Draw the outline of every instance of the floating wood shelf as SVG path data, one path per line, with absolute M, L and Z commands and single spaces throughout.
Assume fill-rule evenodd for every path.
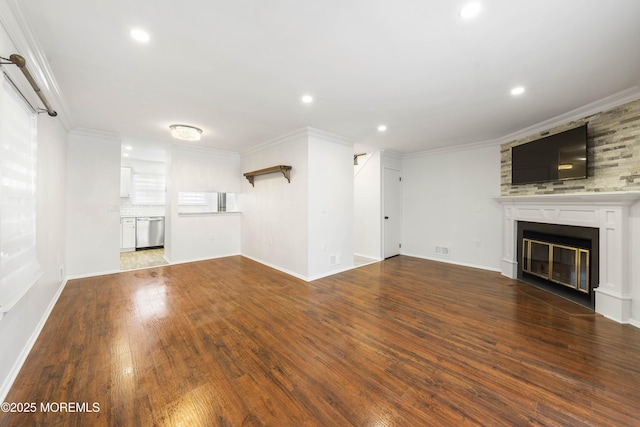
M 292 168 L 291 166 L 281 165 L 277 165 L 279 166 L 275 166 L 263 169 L 245 173 L 243 174 L 251 184 L 254 187 L 254 177 L 256 176 L 273 173 L 281 172 L 290 184 L 290 172 Z

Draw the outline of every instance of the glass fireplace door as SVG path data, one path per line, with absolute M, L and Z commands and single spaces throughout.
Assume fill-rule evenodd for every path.
M 589 293 L 589 250 L 585 249 L 524 238 L 523 240 L 522 261 L 523 271 L 553 282 L 572 288 L 585 293 Z

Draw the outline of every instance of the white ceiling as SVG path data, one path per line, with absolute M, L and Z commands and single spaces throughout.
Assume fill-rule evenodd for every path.
M 440 0 L 179 0 L 21 0 L 20 5 L 47 58 L 64 98 L 65 110 L 73 126 L 119 133 L 127 139 L 170 143 L 169 124 L 187 123 L 205 130 L 200 145 L 241 152 L 270 139 L 308 126 L 339 134 L 360 144 L 406 153 L 497 139 L 640 84 L 640 0 L 483 0 L 481 14 L 473 21 L 464 21 L 457 15 L 464 1 Z M 130 38 L 129 31 L 136 26 L 150 32 L 151 42 L 141 45 Z M 514 85 L 525 85 L 526 93 L 516 98 L 508 93 Z M 316 100 L 308 106 L 300 102 L 302 94 L 312 94 Z M 380 123 L 389 126 L 384 134 L 375 130 Z

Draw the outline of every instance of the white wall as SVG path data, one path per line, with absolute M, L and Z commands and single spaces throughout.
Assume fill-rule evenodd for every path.
M 121 158 L 121 166 L 132 167 L 132 174 L 141 173 L 145 174 L 149 174 L 166 175 L 166 162 L 154 161 L 126 158 Z
M 120 271 L 119 247 L 120 243 L 120 165 L 121 161 L 120 138 L 112 134 L 83 130 L 74 130 L 69 133 L 67 157 L 67 226 L 66 241 L 67 273 L 69 277 L 79 277 Z
M 500 196 L 500 146 L 492 146 L 461 151 L 437 152 L 405 157 L 402 162 L 403 180 L 403 235 L 402 254 L 494 270 L 499 270 L 501 254 L 501 208 L 492 198 Z M 449 248 L 449 256 L 435 254 L 436 246 Z
M 292 166 L 290 184 L 280 172 L 256 177 L 254 187 L 244 180 L 240 202 L 243 213 L 242 232 L 242 254 L 272 267 L 306 280 L 310 280 L 353 267 L 353 145 L 337 136 L 311 128 L 305 128 L 263 144 L 242 156 L 242 172 L 249 172 L 279 165 Z
M 36 241 L 38 258 L 44 274 L 26 294 L 0 321 L 0 402 L 2 402 L 42 327 L 62 287 L 62 283 L 59 278 L 59 269 L 65 265 L 65 175 L 67 134 L 59 120 L 41 114 L 38 119 L 37 198 L 37 232 Z M 0 40 L 0 50 L 4 52 L 12 49 L 6 49 Z
M 173 146 L 170 151 L 168 164 L 167 195 L 168 205 L 166 219 L 165 257 L 172 263 L 179 263 L 240 254 L 241 214 L 234 213 L 218 214 L 178 215 L 177 202 L 179 192 L 240 192 L 241 188 L 240 158 L 238 154 L 191 148 L 180 146 Z
M 309 280 L 353 267 L 354 205 L 353 145 L 320 131 L 310 129 L 308 159 L 309 168 L 308 187 L 308 275 Z
M 381 151 L 381 163 L 383 168 L 387 167 L 386 168 L 398 170 L 402 170 L 402 158 L 400 154 L 394 152 L 386 151 Z
M 359 158 L 358 165 L 354 169 L 354 254 L 376 259 L 382 259 L 382 198 L 381 151 L 375 151 Z
M 243 155 L 241 162 L 241 172 L 243 173 L 279 165 L 291 165 L 291 184 L 279 173 L 255 177 L 254 187 L 243 177 L 240 205 L 242 212 L 242 254 L 248 257 L 301 278 L 306 278 L 308 270 L 308 231 L 307 227 L 308 209 L 308 140 L 307 131 L 303 130 L 271 141 Z

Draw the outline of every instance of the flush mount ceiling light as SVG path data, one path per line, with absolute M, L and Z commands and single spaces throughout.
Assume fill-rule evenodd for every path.
M 515 96 L 523 94 L 525 92 L 525 88 L 521 86 L 517 86 L 512 89 L 510 93 Z
M 310 95 L 303 95 L 301 99 L 303 103 L 304 103 L 308 104 L 313 102 L 313 97 Z
M 385 125 L 379 125 L 377 129 L 380 132 L 385 132 L 387 130 L 387 126 Z
M 466 19 L 471 19 L 477 16 L 480 12 L 481 8 L 481 4 L 478 2 L 472 2 L 467 4 L 460 10 L 459 15 L 461 18 Z
M 170 126 L 172 136 L 177 139 L 189 141 L 196 141 L 200 140 L 203 131 L 201 129 L 188 125 L 175 124 Z
M 133 28 L 130 32 L 131 37 L 135 40 L 141 43 L 146 43 L 150 40 L 150 36 L 147 32 L 143 30 L 138 28 Z

